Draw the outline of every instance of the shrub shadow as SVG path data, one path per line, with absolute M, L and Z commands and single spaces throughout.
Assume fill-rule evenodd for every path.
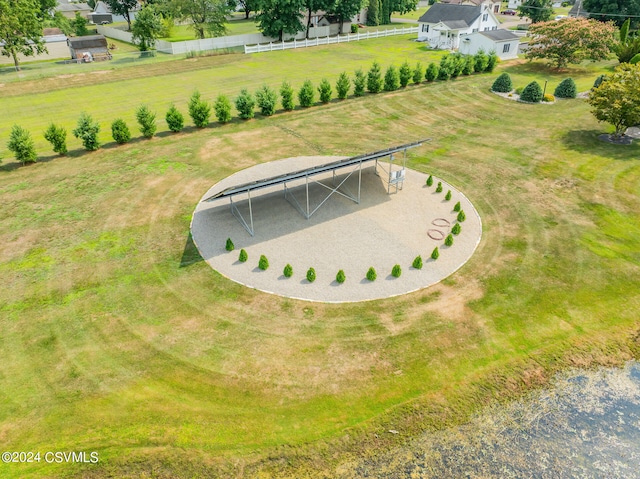
M 193 240 L 190 232 L 186 241 L 180 263 L 180 268 L 187 267 L 205 260 L 201 256 Z
M 595 130 L 573 130 L 566 133 L 561 139 L 566 146 L 571 149 L 578 152 L 592 154 L 618 160 L 629 161 L 637 158 L 640 154 L 640 145 L 637 140 L 630 145 L 620 145 L 601 140 L 599 136 L 603 134 L 603 130 Z

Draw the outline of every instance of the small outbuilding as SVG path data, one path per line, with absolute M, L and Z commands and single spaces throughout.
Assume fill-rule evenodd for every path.
M 517 58 L 519 42 L 519 37 L 509 30 L 501 29 L 496 30 L 480 31 L 463 37 L 460 43 L 459 52 L 465 54 L 474 55 L 481 49 L 486 52 L 490 52 L 495 51 L 496 55 L 502 60 Z
M 71 53 L 71 58 L 79 62 L 89 62 L 94 61 L 109 60 L 112 58 L 108 48 L 107 39 L 102 35 L 92 35 L 88 36 L 74 37 L 68 39 L 67 43 Z

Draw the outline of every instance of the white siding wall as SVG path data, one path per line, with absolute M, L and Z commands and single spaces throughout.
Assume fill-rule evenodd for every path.
M 492 51 L 495 51 L 499 58 L 503 60 L 515 58 L 517 57 L 519 39 L 515 39 L 508 42 L 503 42 L 495 43 L 490 39 L 480 34 L 473 34 L 468 37 L 468 41 L 461 41 L 459 51 L 464 54 L 468 54 L 472 55 L 477 53 L 481 49 L 488 53 Z M 509 45 L 508 52 L 503 52 L 505 43 Z

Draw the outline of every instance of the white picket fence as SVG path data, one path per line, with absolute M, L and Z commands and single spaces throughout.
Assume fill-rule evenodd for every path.
M 272 42 L 250 46 L 244 45 L 245 54 L 275 51 L 324 45 L 350 42 L 389 36 L 418 33 L 420 27 L 403 27 L 384 30 L 367 31 L 360 33 L 322 37 L 318 37 L 314 39 L 295 40 L 283 42 Z

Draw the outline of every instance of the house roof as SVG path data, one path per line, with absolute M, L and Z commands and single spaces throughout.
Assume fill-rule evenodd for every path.
M 456 5 L 436 3 L 428 9 L 426 13 L 422 15 L 418 21 L 422 23 L 428 23 L 435 24 L 442 22 L 450 28 L 465 28 L 470 26 L 481 14 L 481 7 L 468 5 Z M 450 23 L 455 24 L 461 26 L 452 27 Z
M 477 6 L 482 5 L 485 1 L 489 1 L 491 3 L 501 3 L 501 0 L 440 0 L 440 3 L 447 4 L 452 4 L 461 5 L 467 3 L 471 3 Z
M 68 4 L 70 3 L 59 3 L 55 9 L 62 12 L 73 12 L 77 11 L 79 12 L 88 11 L 92 11 L 91 7 L 86 3 Z
M 91 36 L 86 36 L 71 38 L 69 38 L 69 44 L 71 48 L 76 49 L 96 48 L 101 47 L 107 48 L 107 43 L 106 38 L 102 35 L 89 35 Z
M 506 41 L 510 41 L 515 39 L 519 39 L 519 37 L 510 31 L 505 29 L 496 29 L 498 30 L 493 30 L 478 32 L 480 34 L 492 40 L 497 42 Z

